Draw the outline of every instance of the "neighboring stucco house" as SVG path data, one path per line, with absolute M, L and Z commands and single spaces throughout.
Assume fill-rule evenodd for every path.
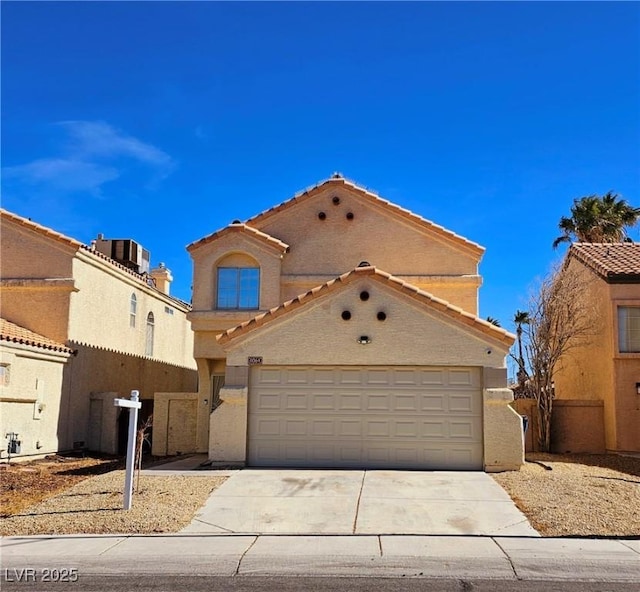
M 337 175 L 328 180 L 242 223 L 236 222 L 187 246 L 194 263 L 193 310 L 189 314 L 195 334 L 195 354 L 199 375 L 199 409 L 212 411 L 200 418 L 198 439 L 211 460 L 261 466 L 473 469 L 500 470 L 519 468 L 523 461 L 522 419 L 508 406 L 513 397 L 506 387 L 505 357 L 515 337 L 478 317 L 479 264 L 484 248 L 387 201 Z
M 143 417 L 153 413 L 155 393 L 197 390 L 197 375 L 193 352 L 193 334 L 186 316 L 190 305 L 169 295 L 170 271 L 161 265 L 147 273 L 140 267 L 144 262 L 140 256 L 149 254 L 130 241 L 109 241 L 99 237 L 90 246 L 5 210 L 0 210 L 0 232 L 2 317 L 9 322 L 3 325 L 9 337 L 24 330 L 32 336 L 16 342 L 3 338 L 1 368 L 10 378 L 8 383 L 0 383 L 2 402 L 2 434 L 19 431 L 23 456 L 40 455 L 77 448 L 114 453 L 121 449 L 126 433 L 126 421 L 118 421 L 122 412 L 112 404 L 115 397 L 128 397 L 132 389 L 140 390 Z M 20 398 L 34 399 L 45 405 L 27 422 L 25 408 Z M 156 424 L 155 429 L 165 441 L 167 426 Z M 43 343 L 58 344 L 53 348 L 43 348 Z
M 575 243 L 568 250 L 565 272 L 585 274 L 585 294 L 593 305 L 595 334 L 587 345 L 570 351 L 561 362 L 561 368 L 555 379 L 556 402 L 554 406 L 553 446 L 556 451 L 589 452 L 640 452 L 640 244 L 629 243 L 611 244 Z
M 49 452 L 58 450 L 58 440 L 57 435 L 62 399 L 64 370 L 73 353 L 72 349 L 63 344 L 59 343 L 0 318 L 0 433 L 4 439 L 7 434 L 15 434 L 13 439 L 20 442 L 20 451 L 12 456 L 22 456 L 26 450 L 30 452 L 45 451 Z M 7 453 L 8 438 L 3 443 L 3 452 Z

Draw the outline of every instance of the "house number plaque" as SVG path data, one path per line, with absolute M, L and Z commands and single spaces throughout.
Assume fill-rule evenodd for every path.
M 261 356 L 249 356 L 248 359 L 248 365 L 261 365 L 263 362 L 263 357 Z

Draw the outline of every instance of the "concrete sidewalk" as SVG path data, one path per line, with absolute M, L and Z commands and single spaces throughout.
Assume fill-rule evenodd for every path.
M 6 537 L 1 542 L 2 572 L 6 578 L 22 568 L 77 568 L 79 575 L 119 575 L 127 573 L 140 575 L 297 576 L 370 576 L 443 578 L 447 577 L 516 580 L 613 581 L 640 582 L 640 540 L 559 539 L 532 537 L 408 536 L 349 535 L 345 536 L 201 535 L 178 534 L 150 536 L 111 536 L 101 535 Z

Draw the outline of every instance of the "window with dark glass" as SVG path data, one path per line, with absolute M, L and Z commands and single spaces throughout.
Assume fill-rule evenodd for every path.
M 219 267 L 217 277 L 217 301 L 216 305 L 218 309 L 259 309 L 259 302 L 260 272 L 259 268 L 251 268 Z

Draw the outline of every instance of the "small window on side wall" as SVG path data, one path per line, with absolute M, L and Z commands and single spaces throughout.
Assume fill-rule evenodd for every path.
M 219 267 L 217 271 L 217 294 L 216 307 L 219 309 L 236 310 L 250 310 L 259 308 L 260 275 L 260 269 L 249 267 L 244 268 L 234 267 Z
M 154 343 L 154 316 L 152 312 L 149 312 L 147 316 L 146 327 L 145 355 L 149 357 L 153 357 Z
M 130 310 L 129 323 L 131 328 L 135 328 L 136 324 L 137 304 L 137 298 L 135 294 L 132 294 L 130 300 Z
M 618 340 L 619 352 L 626 353 L 640 352 L 640 306 L 620 306 L 618 309 Z

